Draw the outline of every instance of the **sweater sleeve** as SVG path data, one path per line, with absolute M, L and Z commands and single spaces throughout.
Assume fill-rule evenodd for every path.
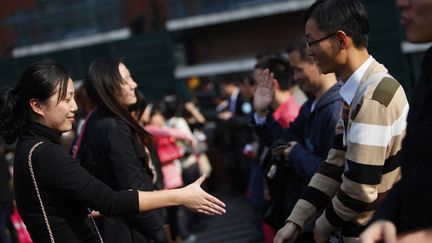
M 351 125 L 347 138 L 346 162 L 341 185 L 336 195 L 321 217 L 317 219 L 316 226 L 320 231 L 330 234 L 333 230 L 353 221 L 360 225 L 365 225 L 371 217 L 379 203 L 399 178 L 400 170 L 400 161 L 397 154 L 401 148 L 401 141 L 405 133 L 406 125 L 406 116 L 408 112 L 408 105 L 401 86 L 393 92 L 380 89 L 380 85 L 392 86 L 384 80 L 376 89 L 372 98 L 365 98 L 359 108 Z
M 57 145 L 45 143 L 41 145 L 39 149 L 45 151 L 42 153 L 35 153 L 38 163 L 34 165 L 38 167 L 35 171 L 38 171 L 37 177 L 40 185 L 49 188 L 53 188 L 55 192 L 63 195 L 67 198 L 81 204 L 86 205 L 99 211 L 104 215 L 108 216 L 112 216 L 139 212 L 138 195 L 137 191 L 124 191 L 114 192 L 103 183 L 92 176 L 81 166 L 79 162 L 73 159 L 64 149 Z
M 335 194 L 341 183 L 341 176 L 343 172 L 345 153 L 343 143 L 343 121 L 339 120 L 336 126 L 335 135 L 333 138 L 333 147 L 329 152 L 326 161 L 324 161 L 313 176 L 303 194 L 296 204 L 292 212 L 287 220 L 293 222 L 302 228 L 307 220 L 308 220 L 319 210 L 324 208 Z

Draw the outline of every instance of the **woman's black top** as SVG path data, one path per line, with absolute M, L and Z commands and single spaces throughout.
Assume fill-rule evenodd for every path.
M 126 191 L 114 192 L 103 183 L 92 176 L 59 145 L 60 133 L 38 123 L 29 123 L 25 128 L 20 137 L 17 146 L 14 167 L 14 189 L 19 212 L 32 238 L 35 243 L 45 243 L 50 242 L 49 235 L 43 217 L 41 209 L 29 171 L 28 160 L 29 151 L 37 142 L 45 141 L 33 151 L 32 161 L 34 173 L 53 234 L 56 242 L 69 242 L 73 243 L 84 242 L 98 242 L 91 220 L 87 216 L 87 206 L 99 211 L 104 215 L 108 216 L 135 213 L 139 212 L 138 193 L 134 191 Z
M 83 167 L 114 190 L 126 190 L 130 189 L 144 191 L 154 191 L 155 187 L 152 181 L 153 177 L 152 171 L 148 165 L 143 146 L 138 140 L 135 134 L 129 126 L 122 120 L 102 108 L 99 108 L 93 112 L 86 123 L 83 136 L 78 153 L 78 157 L 82 163 Z M 101 227 L 106 242 L 141 242 L 137 237 L 137 232 L 156 242 L 163 242 L 166 240 L 164 234 L 162 221 L 160 212 L 154 210 L 144 213 L 114 218 L 101 218 L 98 223 Z

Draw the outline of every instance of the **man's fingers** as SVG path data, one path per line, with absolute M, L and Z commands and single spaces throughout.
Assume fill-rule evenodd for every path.
M 386 223 L 381 226 L 383 227 L 382 231 L 384 242 L 388 243 L 392 243 L 397 241 L 397 234 L 396 229 L 393 224 Z

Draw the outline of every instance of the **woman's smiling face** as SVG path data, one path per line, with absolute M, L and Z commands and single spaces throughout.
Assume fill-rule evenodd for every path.
M 120 63 L 118 69 L 119 67 L 119 72 L 122 78 L 122 80 L 120 84 L 120 89 L 117 93 L 117 99 L 118 103 L 127 109 L 128 109 L 128 107 L 136 103 L 137 102 L 137 98 L 135 92 L 136 87 L 137 89 L 137 84 L 133 79 L 131 75 L 129 70 L 127 68 L 123 63 Z
M 60 93 L 58 92 L 59 88 L 55 91 L 53 95 L 43 102 L 39 102 L 39 104 L 34 111 L 42 117 L 38 121 L 51 128 L 57 131 L 62 132 L 66 132 L 72 129 L 75 113 L 77 110 L 77 105 L 74 98 L 74 88 L 73 83 L 71 79 L 69 79 L 68 82 L 66 95 L 64 99 L 59 100 Z

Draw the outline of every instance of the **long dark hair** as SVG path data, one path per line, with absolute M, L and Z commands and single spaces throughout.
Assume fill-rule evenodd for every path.
M 140 142 L 148 148 L 150 149 L 153 139 L 151 135 L 144 130 L 132 116 L 129 111 L 119 104 L 116 97 L 116 93 L 120 88 L 121 82 L 123 81 L 119 70 L 119 66 L 123 61 L 116 59 L 104 58 L 106 59 L 99 59 L 92 62 L 89 68 L 84 84 L 85 87 L 89 96 L 97 107 L 107 110 L 130 126 L 138 137 Z
M 138 121 L 140 118 L 143 114 L 148 104 L 145 98 L 143 93 L 140 90 L 136 89 L 135 92 L 137 100 L 137 102 L 129 107 L 129 112 L 135 112 L 136 118 Z
M 11 143 L 16 139 L 25 124 L 34 118 L 35 114 L 33 113 L 29 103 L 30 99 L 37 99 L 42 102 L 46 100 L 57 92 L 59 93 L 58 103 L 66 97 L 68 81 L 70 77 L 69 71 L 59 63 L 50 59 L 45 59 L 32 64 L 24 71 L 17 85 L 13 88 L 6 88 L 1 92 L 0 101 L 0 134 L 4 137 L 6 142 Z

